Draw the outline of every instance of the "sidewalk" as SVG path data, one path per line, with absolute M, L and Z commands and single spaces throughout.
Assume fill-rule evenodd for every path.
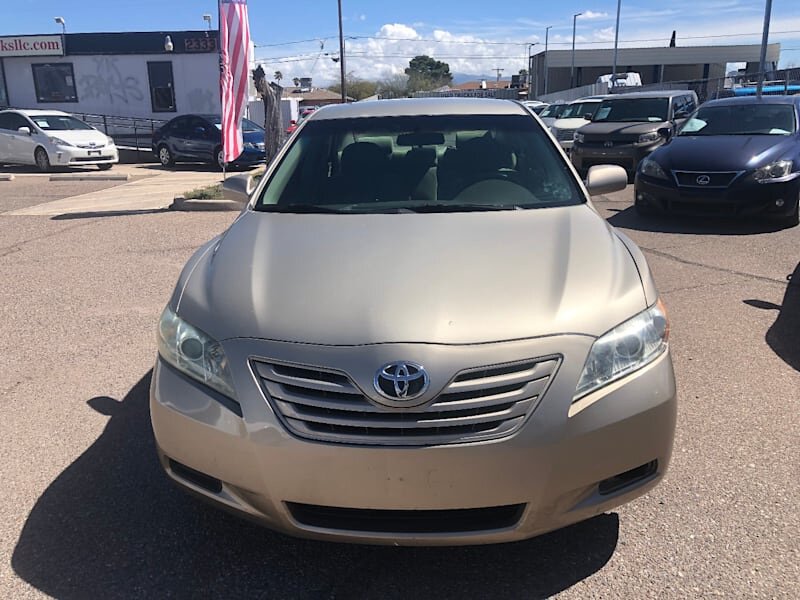
M 222 177 L 221 173 L 212 171 L 161 171 L 154 175 L 108 189 L 87 193 L 4 213 L 4 216 L 54 216 L 67 214 L 150 210 L 165 209 L 171 205 L 174 198 L 190 190 L 214 184 L 220 182 Z

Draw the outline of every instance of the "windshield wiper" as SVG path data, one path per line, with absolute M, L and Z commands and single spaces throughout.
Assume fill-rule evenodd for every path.
M 268 204 L 260 206 L 257 210 L 265 212 L 284 213 L 308 213 L 327 214 L 342 213 L 343 211 L 327 206 L 322 205 L 295 203 L 281 205 L 277 204 Z
M 442 204 L 428 204 L 406 207 L 409 211 L 421 213 L 456 212 L 494 211 L 513 210 L 522 210 L 526 208 L 519 205 L 506 205 L 484 204 L 466 203 L 460 204 L 444 203 Z

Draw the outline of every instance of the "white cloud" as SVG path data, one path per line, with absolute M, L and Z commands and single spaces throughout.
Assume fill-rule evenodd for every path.
M 578 20 L 586 20 L 603 19 L 608 17 L 610 15 L 606 12 L 597 12 L 589 10 L 585 10 L 578 18 Z

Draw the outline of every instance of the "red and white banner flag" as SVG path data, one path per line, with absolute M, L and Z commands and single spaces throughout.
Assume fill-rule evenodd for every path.
M 241 123 L 247 103 L 249 76 L 248 60 L 250 43 L 250 36 L 247 5 L 247 0 L 220 0 L 219 9 L 220 21 L 221 77 L 222 135 L 225 163 L 233 162 L 243 152 L 243 140 Z

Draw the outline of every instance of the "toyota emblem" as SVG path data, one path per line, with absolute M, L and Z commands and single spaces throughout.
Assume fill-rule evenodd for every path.
M 397 401 L 410 401 L 420 397 L 426 392 L 429 386 L 429 378 L 427 373 L 421 365 L 411 362 L 401 361 L 387 364 L 377 371 L 374 380 L 374 386 L 377 392 L 386 399 Z
M 696 180 L 697 184 L 703 186 L 708 185 L 710 182 L 710 177 L 707 175 L 701 175 L 696 178 Z

